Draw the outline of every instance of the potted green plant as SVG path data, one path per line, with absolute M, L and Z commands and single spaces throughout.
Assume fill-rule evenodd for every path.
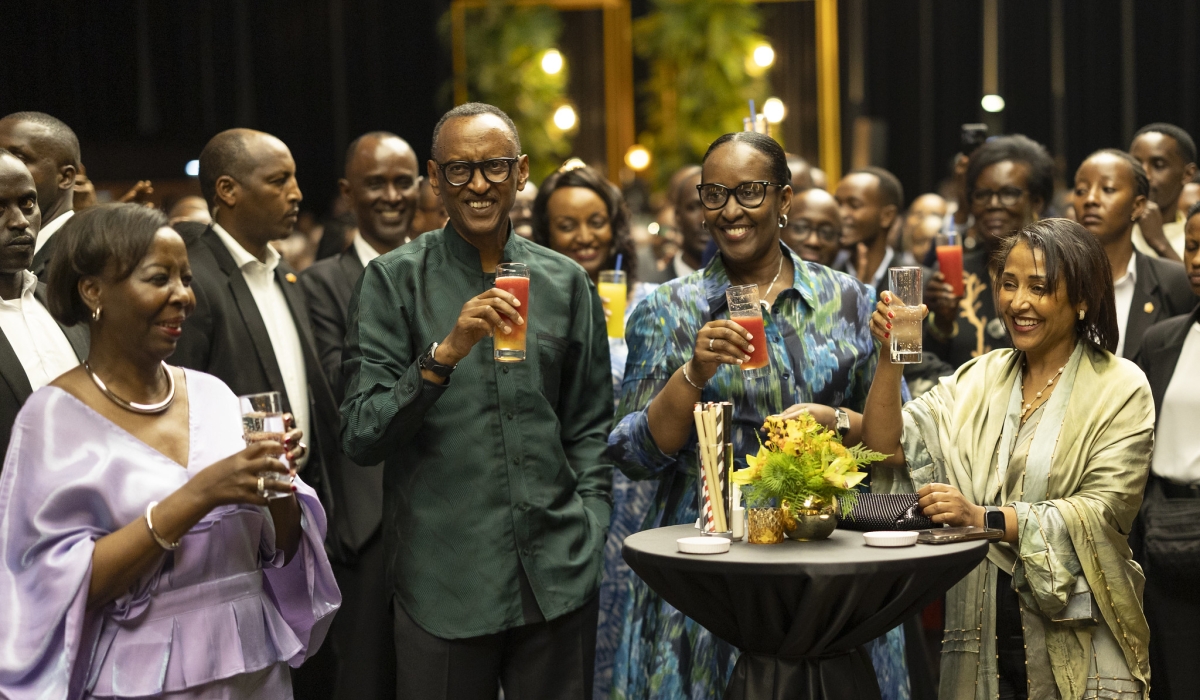
M 747 503 L 749 522 L 748 540 L 753 543 L 772 543 L 782 541 L 783 535 L 802 540 L 825 539 L 836 528 L 838 507 L 844 517 L 849 513 L 857 499 L 856 487 L 866 476 L 865 467 L 886 457 L 860 445 L 846 447 L 837 433 L 826 428 L 805 411 L 794 418 L 769 417 L 763 426 L 768 439 L 761 441 L 758 455 L 746 455 L 748 468 L 733 472 L 732 482 L 739 485 Z

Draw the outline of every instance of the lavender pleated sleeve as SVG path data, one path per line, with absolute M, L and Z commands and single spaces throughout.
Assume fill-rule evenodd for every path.
M 139 518 L 149 502 L 164 499 L 204 468 L 244 448 L 237 399 L 218 378 L 187 370 L 190 442 L 188 468 L 183 468 L 58 388 L 46 387 L 33 394 L 16 419 L 0 485 L 0 697 L 21 700 L 96 697 L 133 697 L 185 692 L 204 685 L 204 697 L 237 697 L 247 678 L 268 679 L 254 691 L 257 697 L 291 697 L 285 665 L 298 666 L 318 649 L 342 600 L 323 546 L 326 516 L 312 488 L 298 481 L 303 533 L 298 553 L 285 567 L 283 551 L 276 551 L 274 525 L 267 509 L 250 506 L 224 506 L 213 510 L 183 537 L 181 546 L 114 603 L 90 613 L 85 608 L 95 541 Z

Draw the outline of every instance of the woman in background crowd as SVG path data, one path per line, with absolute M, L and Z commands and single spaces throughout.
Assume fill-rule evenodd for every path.
M 972 153 L 965 175 L 967 199 L 974 222 L 963 238 L 963 265 L 964 297 L 958 297 L 939 270 L 929 277 L 924 296 L 931 312 L 926 327 L 925 348 L 955 368 L 993 349 L 1011 345 L 1004 324 L 996 312 L 988 264 L 1005 238 L 1038 219 L 1053 196 L 1053 161 L 1043 146 L 1022 135 L 993 137 Z
M 874 292 L 851 277 L 800 259 L 781 243 L 781 232 L 788 223 L 793 198 L 784 150 L 768 136 L 748 131 L 718 137 L 704 158 L 700 191 L 706 225 L 720 251 L 701 272 L 663 284 L 634 313 L 627 328 L 629 357 L 616 416 L 619 422 L 609 439 L 609 455 L 627 476 L 657 484 L 655 500 L 642 528 L 692 523 L 696 520 L 697 445 L 693 429 L 693 405 L 699 401 L 733 401 L 734 455 L 757 451 L 758 430 L 766 418 L 799 403 L 817 402 L 861 408 L 878 352 L 865 322 Z M 737 657 L 736 650 L 670 606 L 639 580 L 634 580 L 614 669 L 613 699 L 708 700 L 722 697 Z M 869 646 L 885 699 L 909 697 L 900 628 L 883 640 Z M 730 319 L 725 294 L 730 285 L 756 284 L 769 309 L 764 313 L 765 337 L 754 337 Z M 759 342 L 766 344 L 772 372 L 764 378 L 746 381 L 739 364 Z
M 1155 324 L 1146 333 L 1137 360 L 1147 376 L 1153 395 L 1157 418 L 1152 473 L 1142 510 L 1138 554 L 1146 575 L 1145 608 L 1151 631 L 1150 651 L 1154 700 L 1177 700 L 1194 697 L 1200 685 L 1200 666 L 1197 662 L 1197 652 L 1200 648 L 1200 603 L 1196 595 L 1196 580 L 1200 573 L 1200 564 L 1195 555 L 1200 537 L 1200 435 L 1197 431 L 1200 397 L 1200 304 L 1191 313 Z M 1200 297 L 1200 205 L 1192 205 L 1185 220 L 1184 261 L 1192 291 Z
M 637 282 L 636 256 L 631 233 L 631 217 L 620 191 L 595 170 L 576 161 L 570 163 L 548 177 L 538 191 L 531 212 L 533 240 L 578 262 L 596 284 L 602 271 L 615 269 L 619 256 L 628 281 L 625 319 L 656 285 Z M 649 508 L 653 494 L 652 483 L 635 482 L 616 471 L 613 480 L 613 514 L 605 546 L 605 565 L 600 591 L 595 678 L 595 697 L 606 697 L 611 679 L 613 658 L 619 638 L 623 610 L 632 573 L 621 557 L 620 550 L 625 537 L 638 530 Z M 619 390 L 627 353 L 624 336 L 609 337 L 611 365 L 615 388 Z
M 185 244 L 160 211 L 133 204 L 99 205 L 78 214 L 56 235 L 63 236 L 50 263 L 50 310 L 63 324 L 89 323 L 91 339 L 89 359 L 31 396 L 18 417 L 0 485 L 0 598 L 5 601 L 4 625 L 0 625 L 0 696 L 11 699 L 103 697 L 238 698 L 292 698 L 289 665 L 298 666 L 316 652 L 341 601 L 324 548 L 326 517 L 314 491 L 296 477 L 286 497 L 267 499 L 265 473 L 287 477 L 290 471 L 275 455 L 298 460 L 306 450 L 296 430 L 287 433 L 284 445 L 269 440 L 245 446 L 238 400 L 223 383 L 208 375 L 167 366 L 184 320 L 195 305 Z
M 1096 698 L 1142 700 L 1149 684 L 1148 629 L 1140 598 L 1142 574 L 1132 560 L 1127 538 L 1142 499 L 1153 443 L 1153 399 L 1144 375 L 1131 362 L 1115 357 L 1117 323 L 1107 259 L 1095 237 L 1073 221 L 1052 219 L 1027 226 L 1001 243 L 993 275 L 998 307 L 1015 349 L 1000 349 L 970 362 L 921 397 L 901 405 L 901 366 L 881 359 L 862 417 L 852 416 L 848 439 L 891 456 L 872 471 L 873 491 L 918 492 L 924 513 L 941 525 L 995 527 L 1006 532 L 985 561 L 947 593 L 940 698 Z M 872 332 L 878 342 L 888 342 L 891 316 L 887 293 L 870 320 Z

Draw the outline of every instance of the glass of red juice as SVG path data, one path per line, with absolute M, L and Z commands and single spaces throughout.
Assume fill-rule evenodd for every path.
M 520 263 L 500 263 L 496 269 L 495 287 L 503 290 L 515 296 L 521 304 L 515 308 L 525 323 L 518 324 L 501 313 L 502 318 L 511 330 L 506 334 L 501 327 L 495 330 L 494 337 L 494 360 L 501 362 L 520 362 L 526 360 L 526 339 L 529 320 L 529 271 L 527 265 Z
M 939 233 L 937 240 L 937 246 L 936 250 L 940 271 L 944 277 L 947 284 L 951 285 L 956 296 L 960 297 L 964 296 L 963 277 L 963 249 L 956 230 Z
M 750 359 L 741 365 L 744 378 L 753 379 L 769 375 L 769 361 L 762 309 L 760 305 L 758 286 L 754 284 L 728 287 L 726 294 L 731 320 L 745 329 L 753 336 L 750 342 L 754 349 L 750 353 Z

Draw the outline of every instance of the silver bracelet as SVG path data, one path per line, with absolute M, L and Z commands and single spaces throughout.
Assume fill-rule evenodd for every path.
M 152 511 L 154 507 L 158 505 L 158 501 L 152 501 L 147 506 L 145 512 L 145 518 L 149 531 L 153 538 L 160 547 L 167 551 L 171 551 L 175 550 L 179 547 L 181 542 L 177 541 L 173 543 L 169 542 L 159 535 L 155 530 L 152 521 Z
M 704 386 L 698 385 L 690 379 L 687 370 L 687 361 L 682 367 L 685 381 L 696 389 L 700 391 L 704 391 Z

